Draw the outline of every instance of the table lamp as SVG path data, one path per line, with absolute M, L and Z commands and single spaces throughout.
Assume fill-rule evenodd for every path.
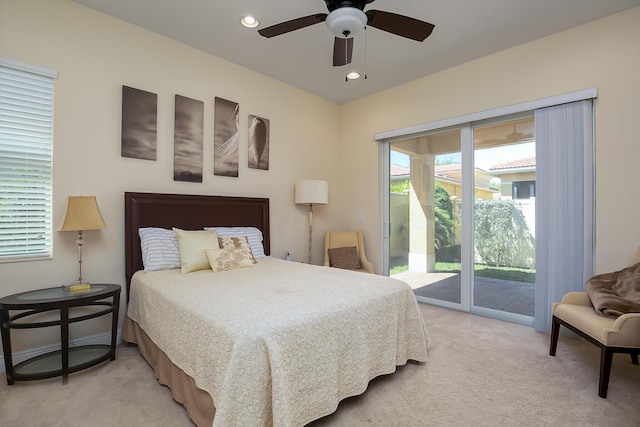
M 301 180 L 295 183 L 295 203 L 298 204 L 309 205 L 308 218 L 309 218 L 308 257 L 308 263 L 311 264 L 312 232 L 313 204 L 328 204 L 328 182 L 321 180 Z
M 60 231 L 78 231 L 78 236 L 76 242 L 78 246 L 79 266 L 79 275 L 77 280 L 73 282 L 70 286 L 77 286 L 88 287 L 89 283 L 84 281 L 82 277 L 82 246 L 84 242 L 84 238 L 83 231 L 102 229 L 107 228 L 100 213 L 95 196 L 69 196 L 66 211 L 62 221 L 58 229 Z

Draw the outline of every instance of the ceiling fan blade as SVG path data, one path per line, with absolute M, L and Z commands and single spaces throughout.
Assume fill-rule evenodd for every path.
M 258 33 L 264 37 L 269 38 L 307 27 L 319 23 L 326 21 L 327 14 L 323 13 L 316 14 L 298 18 L 277 24 L 258 30 Z
M 353 38 L 349 38 L 345 39 L 336 37 L 334 41 L 333 62 L 333 66 L 342 66 L 351 63 L 352 58 L 353 46 Z
M 429 23 L 413 18 L 389 12 L 374 10 L 370 10 L 366 12 L 368 19 L 368 25 L 393 34 L 421 42 L 425 40 L 432 32 L 435 26 Z

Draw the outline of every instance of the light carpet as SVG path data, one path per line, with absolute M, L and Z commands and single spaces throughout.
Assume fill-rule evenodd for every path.
M 548 355 L 549 336 L 527 327 L 437 307 L 420 304 L 432 339 L 428 361 L 423 364 L 410 363 L 398 369 L 396 373 L 373 380 L 364 394 L 343 401 L 335 413 L 315 422 L 309 426 L 547 426 L 631 426 L 640 423 L 640 406 L 636 400 L 640 394 L 640 366 L 631 365 L 629 355 L 615 355 L 613 363 L 608 399 L 598 398 L 599 349 L 584 341 L 561 337 L 556 358 Z M 168 389 L 158 384 L 152 371 L 133 346 L 125 344 L 118 347 L 116 360 L 71 375 L 68 384 L 63 386 L 60 378 L 7 385 L 3 374 L 0 378 L 0 426 L 192 426 L 183 407 L 172 399 Z

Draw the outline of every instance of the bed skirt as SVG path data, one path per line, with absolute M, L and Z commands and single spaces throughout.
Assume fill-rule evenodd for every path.
M 140 353 L 147 362 L 154 370 L 156 377 L 160 383 L 169 387 L 173 398 L 184 406 L 190 419 L 199 427 L 212 427 L 215 410 L 211 396 L 205 391 L 197 387 L 193 378 L 189 376 L 172 362 L 163 351 L 159 349 L 139 325 L 125 315 L 122 337 L 126 342 L 137 344 Z

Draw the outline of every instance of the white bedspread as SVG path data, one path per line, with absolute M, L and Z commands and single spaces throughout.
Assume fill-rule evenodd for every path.
M 387 277 L 266 258 L 251 267 L 215 273 L 210 270 L 181 274 L 179 270 L 136 273 L 132 280 L 128 316 L 139 324 L 172 361 L 195 380 L 197 386 L 210 394 L 216 408 L 213 426 L 300 426 L 335 411 L 340 400 L 364 392 L 371 378 L 390 373 L 409 360 L 426 361 L 429 336 L 412 290 L 406 283 Z

